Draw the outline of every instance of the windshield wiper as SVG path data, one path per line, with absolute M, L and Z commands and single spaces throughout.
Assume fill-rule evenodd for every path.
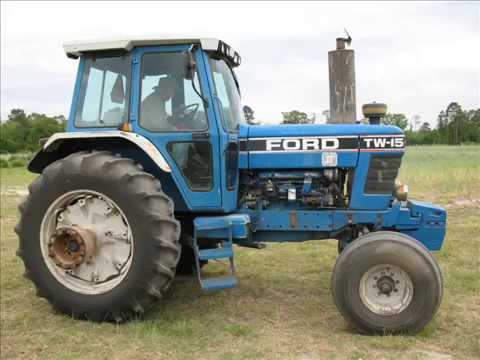
M 232 75 L 238 92 L 241 97 L 240 85 L 239 87 L 239 82 L 233 69 L 229 66 L 228 66 L 230 71 Z

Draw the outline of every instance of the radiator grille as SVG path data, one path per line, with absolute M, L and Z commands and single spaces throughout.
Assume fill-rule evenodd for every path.
M 391 194 L 395 187 L 395 182 L 401 162 L 402 155 L 373 155 L 371 158 L 365 186 L 365 193 L 378 194 Z

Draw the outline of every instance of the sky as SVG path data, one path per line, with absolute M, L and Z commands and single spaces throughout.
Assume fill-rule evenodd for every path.
M 361 104 L 374 101 L 387 103 L 390 112 L 406 114 L 410 118 L 418 114 L 422 120 L 435 124 L 438 113 L 454 100 L 467 109 L 480 108 L 480 2 L 409 2 L 403 3 L 349 2 L 170 2 L 9 2 L 1 1 L 1 116 L 4 120 L 12 108 L 21 108 L 28 112 L 44 113 L 48 115 L 68 114 L 78 62 L 67 58 L 62 49 L 62 42 L 94 38 L 154 36 L 164 34 L 176 34 L 199 37 L 217 37 L 231 45 L 243 58 L 237 73 L 242 91 L 242 102 L 254 109 L 256 118 L 268 123 L 282 120 L 281 112 L 294 110 L 320 114 L 329 107 L 328 68 L 328 51 L 335 49 L 335 37 L 344 36 L 344 27 L 351 33 L 356 61 L 357 117 L 361 118 Z

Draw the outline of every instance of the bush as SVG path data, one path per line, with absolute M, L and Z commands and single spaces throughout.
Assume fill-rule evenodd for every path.
M 24 158 L 13 156 L 9 161 L 10 168 L 11 167 L 13 168 L 18 167 L 26 167 L 27 163 L 27 160 Z
M 17 160 L 14 160 L 10 162 L 10 166 L 13 168 L 20 167 L 24 167 L 26 166 L 26 162 L 23 161 L 19 159 L 15 159 Z
M 0 168 L 9 168 L 10 166 L 9 161 L 5 159 L 1 158 L 0 159 Z

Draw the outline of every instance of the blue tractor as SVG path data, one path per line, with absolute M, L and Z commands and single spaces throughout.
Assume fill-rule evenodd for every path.
M 166 296 L 176 274 L 195 274 L 202 289 L 209 291 L 236 287 L 233 245 L 261 248 L 265 242 L 296 242 L 327 239 L 338 239 L 339 255 L 333 270 L 331 283 L 334 302 L 342 315 L 363 333 L 414 333 L 422 329 L 436 313 L 442 299 L 442 279 L 439 266 L 429 251 L 440 249 L 445 236 L 446 211 L 438 206 L 408 199 L 405 185 L 395 184 L 405 147 L 405 136 L 396 126 L 351 124 L 252 126 L 245 124 L 241 106 L 239 85 L 234 70 L 240 63 L 240 57 L 228 44 L 216 39 L 192 38 L 161 38 L 69 43 L 65 45 L 66 56 L 80 60 L 66 132 L 55 134 L 46 140 L 29 165 L 29 171 L 40 174 L 29 187 L 29 195 L 20 206 L 21 220 L 15 229 L 20 239 L 18 253 L 26 268 L 25 276 L 35 284 L 38 293 L 65 314 L 94 321 L 123 321 L 140 316 L 155 303 Z M 221 277 L 205 277 L 202 267 L 214 258 L 229 261 L 231 273 Z

